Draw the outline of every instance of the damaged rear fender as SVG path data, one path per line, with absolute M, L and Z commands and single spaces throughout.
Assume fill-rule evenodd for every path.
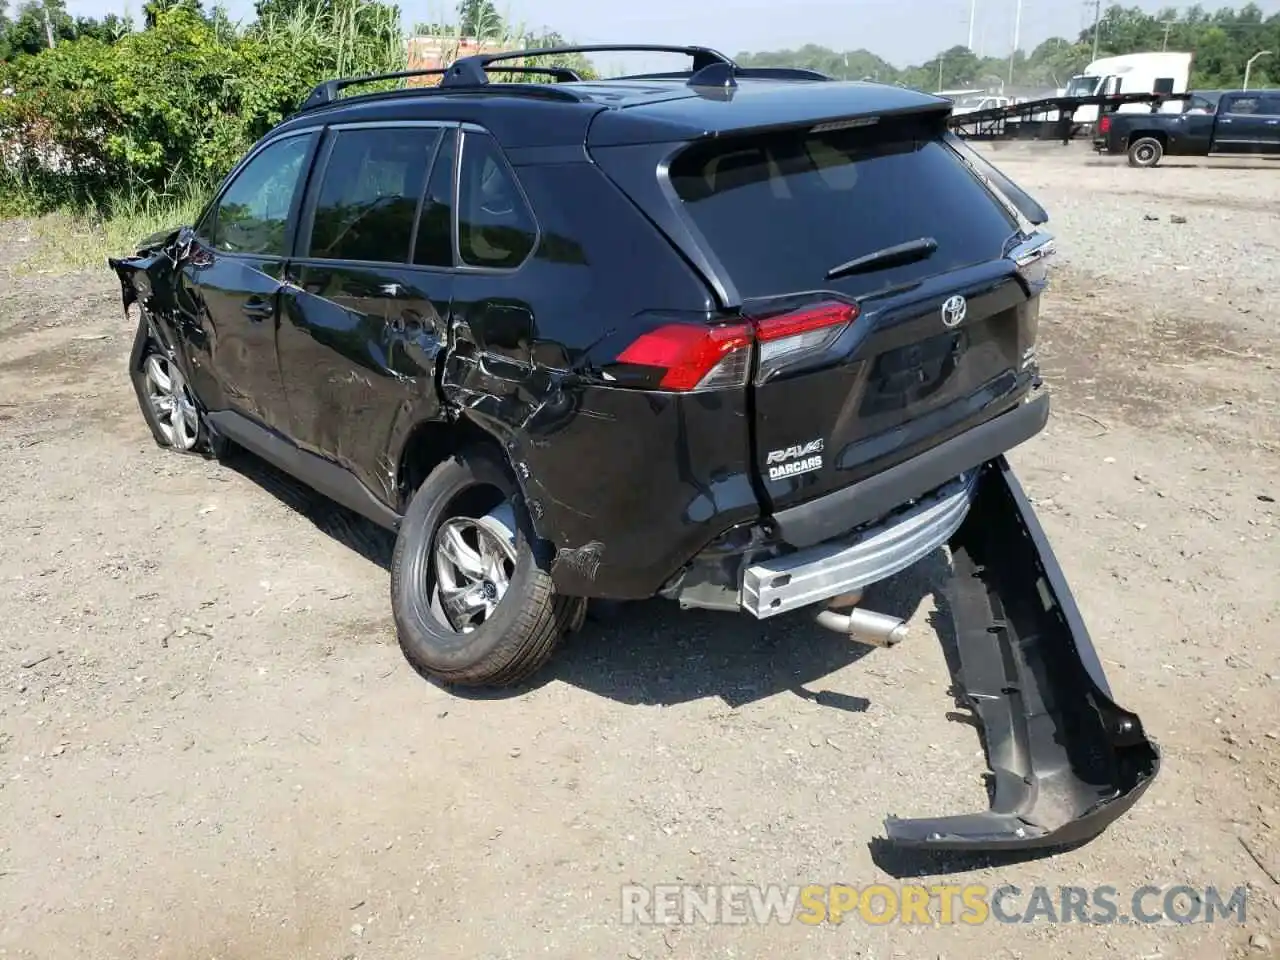
M 902 846 L 970 850 L 1007 850 L 1067 846 L 1093 838 L 1132 807 L 1155 779 L 1160 765 L 1159 749 L 1147 736 L 1137 715 L 1117 705 L 1061 568 L 1023 490 L 1003 455 L 983 467 L 968 517 L 950 540 L 954 572 L 944 592 L 955 624 L 958 665 L 953 666 L 956 699 L 973 711 L 982 726 L 993 788 L 989 811 L 924 819 L 886 819 L 887 839 Z

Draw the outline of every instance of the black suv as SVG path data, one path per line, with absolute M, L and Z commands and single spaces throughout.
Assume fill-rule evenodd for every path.
M 512 64 L 542 51 L 464 58 L 444 70 L 329 81 L 247 154 L 193 227 L 154 238 L 132 259 L 111 262 L 140 318 L 130 369 L 144 416 L 162 446 L 216 453 L 235 442 L 397 534 L 390 599 L 403 652 L 420 670 L 450 683 L 504 685 L 526 678 L 582 620 L 588 599 L 672 598 L 682 606 L 746 612 L 761 619 L 809 607 L 822 625 L 883 646 L 902 638 L 903 621 L 858 606 L 863 590 L 949 543 L 975 630 L 960 651 L 986 665 L 967 679 L 988 690 L 976 709 L 1022 747 L 999 822 L 893 821 L 898 839 L 965 844 L 994 832 L 1007 842 L 1040 842 L 1058 827 L 1014 818 L 1036 762 L 1070 778 L 1060 744 L 1032 727 L 1039 709 L 1103 740 L 1116 769 L 1079 772 L 1053 814 L 1115 800 L 1105 821 L 1129 805 L 1155 772 L 1156 754 L 1135 717 L 1114 706 L 1048 545 L 1001 454 L 1043 428 L 1049 405 L 1036 368 L 1035 337 L 1050 237 L 1034 227 L 1048 218 L 1033 200 L 948 131 L 949 101 L 888 85 L 835 81 L 805 70 L 747 69 L 704 47 L 584 48 L 676 51 L 692 58 L 688 71 L 585 82 L 570 70 Z M 340 97 L 349 85 L 431 73 L 439 84 Z M 1048 663 L 1060 696 L 1030 696 Z M 1010 707 L 1004 719 L 986 717 L 993 700 Z

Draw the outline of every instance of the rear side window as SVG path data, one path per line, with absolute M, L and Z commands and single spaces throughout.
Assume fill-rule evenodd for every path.
M 1256 97 L 1235 97 L 1229 101 L 1224 112 L 1241 115 L 1254 114 L 1260 112 L 1260 98 Z
M 469 266 L 511 269 L 519 266 L 533 250 L 537 240 L 537 226 L 511 171 L 494 140 L 489 134 L 467 132 L 464 137 L 459 178 L 459 201 L 458 222 L 460 259 Z
M 312 232 L 307 254 L 310 258 L 407 263 L 418 205 L 440 130 L 435 128 L 409 127 L 338 130 L 324 171 L 314 215 Z
M 670 170 L 671 181 L 686 210 L 744 298 L 832 288 L 854 295 L 998 257 L 1018 223 L 947 146 L 917 125 L 898 123 L 815 133 L 805 130 L 743 140 L 694 145 L 675 158 Z M 834 266 L 887 247 L 924 237 L 936 239 L 937 251 L 927 260 L 829 282 L 824 275 Z

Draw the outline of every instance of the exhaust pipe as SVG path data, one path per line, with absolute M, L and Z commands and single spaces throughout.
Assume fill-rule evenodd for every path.
M 847 636 L 854 641 L 878 647 L 891 647 L 905 639 L 908 632 L 908 626 L 902 619 L 889 615 L 868 610 L 855 606 L 847 613 L 841 613 L 831 607 L 855 604 L 861 599 L 861 592 L 833 598 L 828 607 L 817 613 L 816 622 L 822 627 Z

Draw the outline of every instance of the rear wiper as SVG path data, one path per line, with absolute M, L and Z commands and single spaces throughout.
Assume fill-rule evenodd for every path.
M 879 270 L 914 262 L 928 258 L 937 250 L 938 244 L 933 237 L 922 237 L 917 239 L 881 249 L 837 265 L 826 272 L 825 279 L 830 280 L 845 276 Z

